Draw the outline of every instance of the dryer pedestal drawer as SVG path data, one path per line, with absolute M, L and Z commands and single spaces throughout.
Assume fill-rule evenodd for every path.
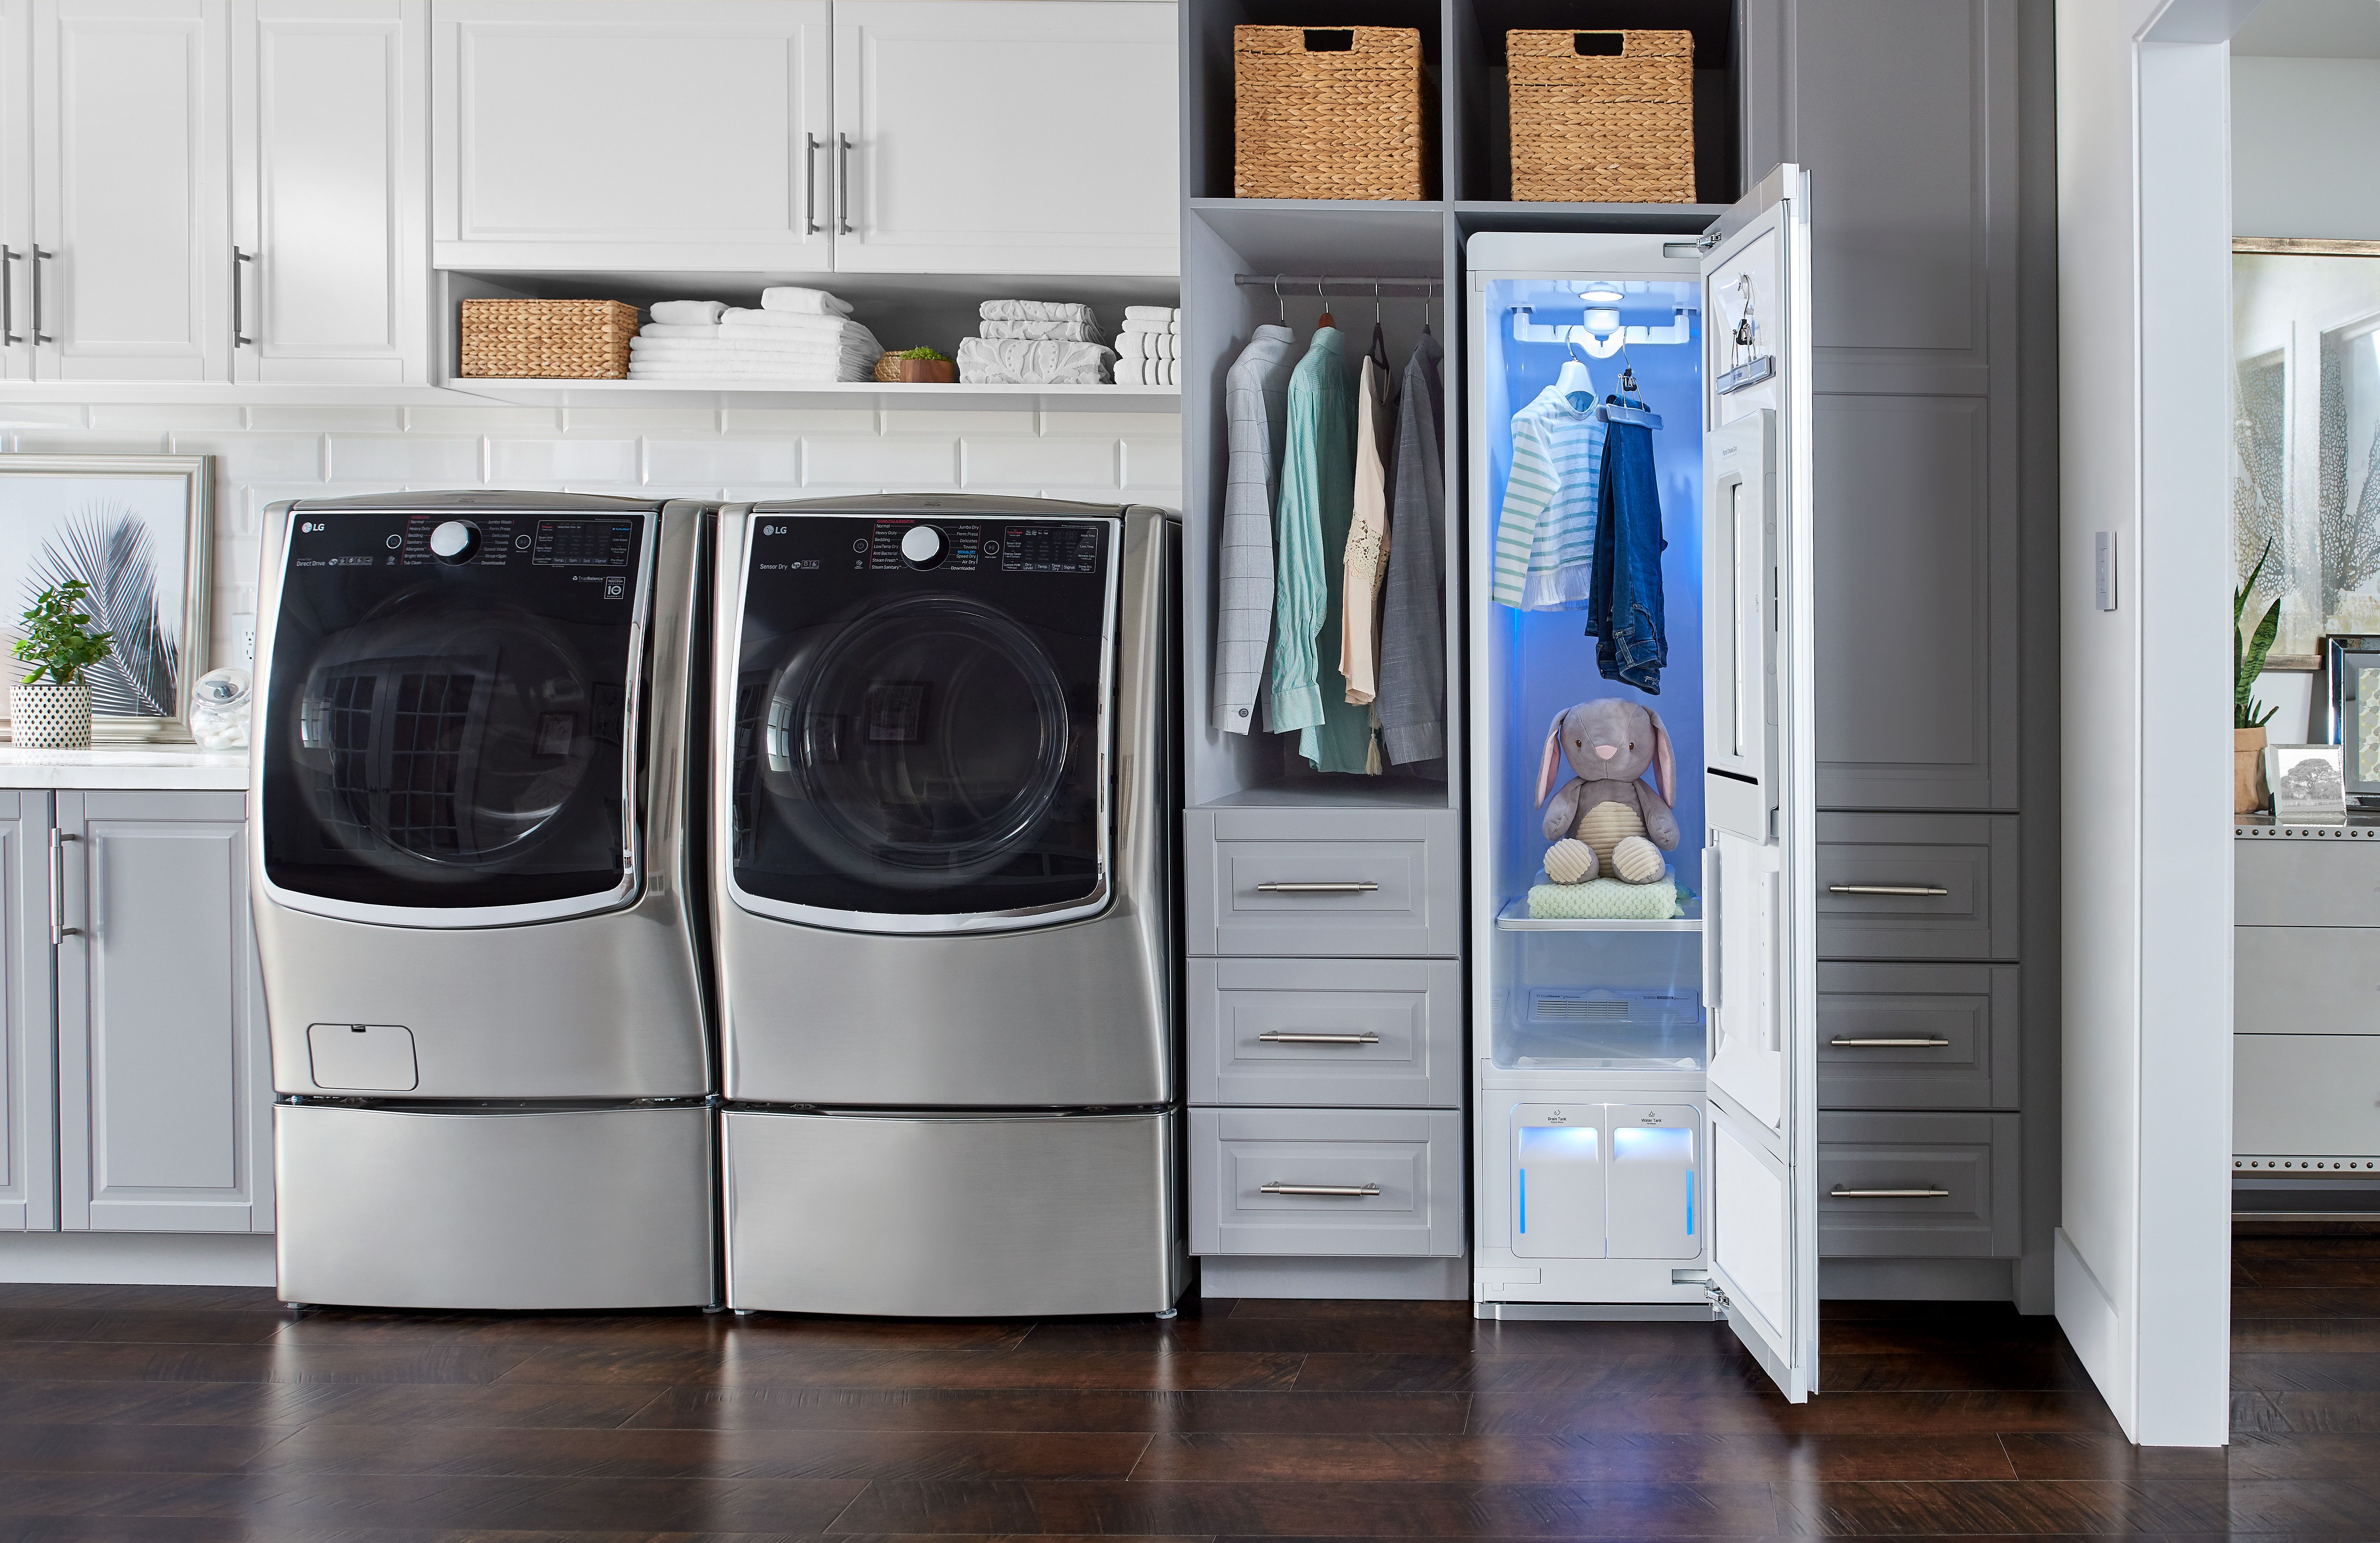
M 1827 1112 L 1819 1116 L 1818 1181 L 1822 1257 L 2007 1257 L 2020 1255 L 2020 1118 L 2018 1114 Z
M 1818 954 L 1824 959 L 2010 960 L 2017 955 L 2018 824 L 2014 816 L 1822 813 L 1818 816 L 1817 870 Z
M 1292 1256 L 1455 1257 L 1463 1253 L 1463 1116 L 1455 1111 L 1192 1109 L 1190 1112 L 1191 1247 L 1192 1253 Z
M 1193 1104 L 1460 1108 L 1463 1100 L 1461 965 L 1456 960 L 1203 959 L 1189 960 L 1187 1092 Z
M 2019 1102 L 2018 966 L 2003 965 L 1825 963 L 1817 966 L 1817 1053 L 1820 1107 L 1851 1110 L 1940 1110 L 2012 1108 Z
M 1456 956 L 1462 936 L 1459 814 L 1449 809 L 1229 808 L 1190 810 L 1185 816 L 1184 871 L 1187 951 L 1193 955 Z

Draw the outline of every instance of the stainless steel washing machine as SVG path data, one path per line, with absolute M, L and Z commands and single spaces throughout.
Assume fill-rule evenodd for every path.
M 1178 1204 L 1171 680 L 1176 524 L 1160 511 L 1020 499 L 916 495 L 733 506 L 721 516 L 713 725 L 712 891 L 726 1111 L 722 1121 L 728 1304 L 738 1308 L 900 1315 L 1165 1311 L 1184 1285 Z
M 577 1308 L 707 1305 L 715 1302 L 712 1087 L 688 819 L 704 675 L 695 659 L 711 507 L 564 494 L 461 492 L 296 501 L 268 513 L 250 792 L 251 857 L 273 1047 L 280 1291 L 290 1301 L 420 1307 Z

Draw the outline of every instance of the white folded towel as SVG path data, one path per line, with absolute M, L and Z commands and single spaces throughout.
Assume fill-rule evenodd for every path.
M 766 311 L 781 313 L 850 316 L 854 310 L 851 304 L 827 291 L 801 286 L 775 286 L 762 289 L 759 307 Z
M 979 335 L 992 339 L 1022 339 L 1037 341 L 1087 341 L 1104 344 L 1107 340 L 1096 322 L 1025 320 L 985 320 L 979 322 Z
M 979 317 L 986 321 L 1041 321 L 1097 322 L 1092 310 L 1087 304 L 1014 299 L 982 301 L 979 307 Z
M 1120 334 L 1178 334 L 1178 323 L 1172 322 L 1128 319 L 1121 325 Z
M 735 382 L 760 381 L 796 383 L 865 381 L 871 378 L 874 360 L 820 359 L 812 361 L 700 363 L 686 361 L 631 361 L 629 378 L 696 382 L 710 381 Z
M 848 329 L 859 327 L 858 323 L 835 316 L 736 309 L 727 310 L 721 323 L 724 334 L 757 332 L 776 335 L 808 335 L 839 337 Z
M 639 338 L 682 340 L 717 339 L 721 330 L 718 323 L 689 324 L 655 322 L 644 325 L 636 335 Z
M 960 340 L 957 357 L 958 371 L 962 383 L 1025 384 L 1106 383 L 1115 356 L 1104 346 L 1080 341 L 1043 341 L 972 337 Z
M 1179 340 L 1170 334 L 1137 334 L 1120 336 L 1116 345 L 1119 354 L 1124 357 L 1160 359 L 1172 358 L 1177 356 Z
M 700 300 L 669 300 L 655 303 L 650 309 L 651 320 L 656 322 L 674 325 L 685 324 L 697 325 L 716 323 L 726 308 L 722 302 Z
M 1136 321 L 1152 321 L 1163 322 L 1177 322 L 1182 313 L 1178 309 L 1150 306 L 1128 306 L 1125 310 L 1124 316 L 1127 322 Z

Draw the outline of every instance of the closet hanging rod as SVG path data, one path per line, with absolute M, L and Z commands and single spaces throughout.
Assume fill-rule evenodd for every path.
M 1318 285 L 1323 296 L 1341 298 L 1368 298 L 1377 287 L 1383 298 L 1414 298 L 1420 296 L 1390 294 L 1394 289 L 1415 290 L 1433 297 L 1442 293 L 1443 284 L 1437 279 L 1338 274 L 1240 273 L 1234 277 L 1238 286 L 1270 289 L 1278 285 L 1285 298 L 1316 296 Z

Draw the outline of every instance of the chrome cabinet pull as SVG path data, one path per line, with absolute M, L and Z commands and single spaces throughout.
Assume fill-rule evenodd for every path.
M 16 344 L 25 340 L 14 331 L 13 296 L 15 270 L 10 265 L 21 261 L 21 256 L 4 245 L 0 245 L 0 343 Z
M 63 885 L 64 880 L 63 844 L 80 838 L 53 828 L 49 833 L 49 917 L 52 946 L 58 946 L 66 937 L 82 935 L 82 929 L 65 927 L 63 916 Z
M 1829 1197 L 1843 1198 L 1895 1198 L 1946 1197 L 1951 1193 L 1946 1189 L 1934 1188 L 1849 1189 L 1839 1185 L 1829 1190 Z
M 1378 1034 L 1367 1032 L 1348 1034 L 1267 1031 L 1257 1036 L 1259 1041 L 1268 1043 L 1331 1044 L 1354 1045 L 1380 1043 Z
M 853 147 L 848 136 L 838 132 L 838 225 L 840 234 L 852 234 L 854 230 L 849 219 L 850 206 L 850 157 Z
M 235 346 L 254 346 L 254 340 L 244 334 L 243 311 L 243 291 L 241 264 L 254 262 L 254 254 L 244 253 L 236 244 L 233 248 L 234 264 L 231 273 L 232 306 L 232 326 Z
M 820 229 L 816 218 L 817 166 L 820 143 L 815 137 L 805 132 L 807 160 L 805 227 L 807 234 L 818 234 Z
M 1378 882 L 1366 881 L 1295 881 L 1262 882 L 1255 886 L 1257 893 L 1359 893 L 1378 892 Z
M 1837 1037 L 1828 1040 L 1831 1046 L 1848 1048 L 1901 1048 L 1947 1047 L 1950 1041 L 1938 1038 L 1848 1038 Z
M 42 250 L 37 243 L 31 248 L 30 282 L 33 339 L 36 345 L 55 342 L 55 337 L 44 332 L 45 315 L 42 264 L 55 257 L 55 253 Z
M 1828 884 L 1828 893 L 1836 894 L 1849 894 L 1934 897 L 1948 896 L 1948 888 L 1926 885 Z
M 1356 1197 L 1377 1197 L 1380 1192 L 1378 1185 L 1368 1184 L 1360 1186 L 1286 1185 L 1278 1183 L 1267 1183 L 1260 1186 L 1260 1192 L 1265 1194 Z

